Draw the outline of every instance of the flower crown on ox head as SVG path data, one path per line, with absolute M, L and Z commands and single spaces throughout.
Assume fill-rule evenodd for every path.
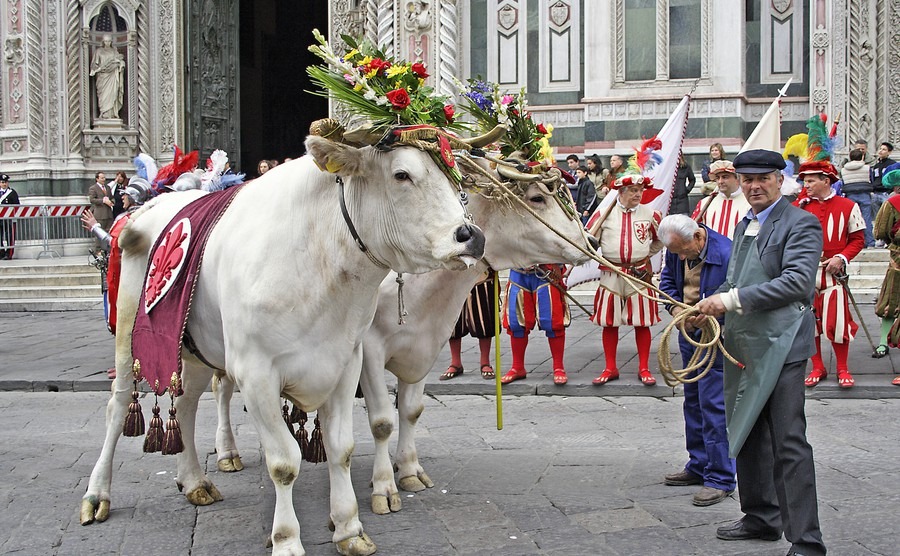
M 387 148 L 394 144 L 413 145 L 428 151 L 448 177 L 459 183 L 461 177 L 451 150 L 465 147 L 451 132 L 465 130 L 469 127 L 455 119 L 455 109 L 449 97 L 436 93 L 432 87 L 426 85 L 427 69 L 423 63 L 396 60 L 366 41 L 359 41 L 347 35 L 340 36 L 348 49 L 338 54 L 317 29 L 313 33 L 318 44 L 311 45 L 308 49 L 326 63 L 306 68 L 312 82 L 320 89 L 309 93 L 330 98 L 342 104 L 353 117 L 366 119 L 366 124 L 360 128 L 341 133 L 343 138 L 353 142 Z

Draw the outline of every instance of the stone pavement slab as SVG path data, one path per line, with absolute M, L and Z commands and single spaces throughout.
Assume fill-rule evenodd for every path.
M 355 451 L 352 475 L 363 525 L 385 555 L 701 555 L 784 555 L 789 545 L 785 540 L 728 542 L 715 539 L 715 528 L 741 516 L 736 494 L 715 506 L 697 509 L 689 501 L 696 487 L 667 487 L 661 477 L 681 467 L 685 460 L 681 398 L 631 397 L 507 396 L 504 400 L 504 430 L 496 430 L 494 401 L 485 396 L 428 396 L 416 438 L 421 460 L 436 486 L 420 493 L 403 493 L 403 511 L 387 516 L 372 515 L 368 504 L 374 445 L 367 429 L 364 401 L 358 399 L 354 410 Z M 0 514 L 0 553 L 35 555 L 107 554 L 265 554 L 264 541 L 271 527 L 274 498 L 257 437 L 237 394 L 232 416 L 245 469 L 237 474 L 218 473 L 213 452 L 215 426 L 214 402 L 209 394 L 201 398 L 197 433 L 198 447 L 211 479 L 226 500 L 200 509 L 190 505 L 174 485 L 175 458 L 141 452 L 141 439 L 120 438 L 116 455 L 110 520 L 84 527 L 77 522 L 80 500 L 102 443 L 107 394 L 96 392 L 62 393 L 0 393 L 0 410 L 5 426 L 0 429 L 0 492 L 8 510 Z M 894 463 L 900 456 L 900 400 L 812 399 L 807 401 L 809 436 L 816 456 L 820 518 L 830 553 L 845 556 L 896 555 L 896 516 L 900 514 L 899 471 Z M 304 463 L 293 493 L 308 556 L 336 554 L 328 528 L 328 467 Z M 153 400 L 142 398 L 145 413 Z
M 105 371 L 114 363 L 114 339 L 106 330 L 101 308 L 85 311 L 22 313 L 0 313 L 0 391 L 105 391 L 110 387 Z M 656 353 L 664 327 L 671 319 L 662 311 L 663 322 L 650 330 L 654 333 L 650 364 L 658 382 L 657 386 L 647 388 L 636 379 L 638 368 L 633 328 L 621 327 L 618 355 L 621 378 L 600 387 L 590 384 L 605 366 L 599 330 L 578 308 L 572 306 L 572 324 L 567 331 L 565 362 L 570 382 L 563 387 L 552 383 L 552 362 L 543 332 L 532 333 L 526 356 L 527 379 L 504 386 L 503 390 L 507 395 L 576 396 L 642 396 L 665 397 L 680 396 L 683 389 L 666 387 L 659 374 Z M 826 347 L 825 361 L 830 373 L 827 379 L 806 393 L 809 398 L 900 398 L 900 387 L 891 385 L 891 380 L 900 373 L 900 355 L 893 349 L 886 358 L 874 359 L 864 334 L 860 331 L 850 348 L 850 364 L 858 385 L 851 389 L 840 389 L 835 382 L 833 354 L 830 346 Z M 496 383 L 481 378 L 477 342 L 468 337 L 463 342 L 463 363 L 466 370 L 463 375 L 448 381 L 439 381 L 438 376 L 450 365 L 449 349 L 445 346 L 426 378 L 426 392 L 431 395 L 494 395 Z M 870 331 L 877 336 L 880 324 L 871 305 L 860 305 Z M 508 370 L 511 360 L 508 337 L 504 333 L 501 337 L 502 372 Z M 670 345 L 673 362 L 678 365 L 677 342 L 673 337 Z M 397 383 L 392 374 L 386 373 L 391 387 Z

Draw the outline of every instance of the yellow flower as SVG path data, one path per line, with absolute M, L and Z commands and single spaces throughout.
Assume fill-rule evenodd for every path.
M 354 85 L 353 90 L 356 91 L 361 91 L 363 88 L 363 84 L 362 82 L 358 82 Z
M 405 65 L 393 65 L 387 70 L 386 75 L 389 78 L 393 78 L 405 74 L 409 69 L 409 67 Z
M 359 55 L 359 54 L 358 50 L 354 48 L 345 54 L 344 59 L 346 61 L 351 61 L 355 56 Z

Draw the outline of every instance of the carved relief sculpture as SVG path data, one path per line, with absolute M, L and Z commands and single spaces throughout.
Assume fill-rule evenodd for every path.
M 96 78 L 95 86 L 97 94 L 99 113 L 100 119 L 118 119 L 123 104 L 124 88 L 124 73 L 125 65 L 124 58 L 120 52 L 112 47 L 112 39 L 110 35 L 105 35 L 102 42 L 102 46 L 95 51 L 91 64 L 90 75 Z

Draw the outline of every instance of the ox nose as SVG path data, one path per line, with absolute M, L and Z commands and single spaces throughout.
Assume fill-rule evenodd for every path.
M 599 249 L 600 245 L 600 243 L 598 239 L 592 235 L 588 234 L 588 240 L 590 245 L 595 251 Z
M 465 243 L 467 254 L 477 258 L 481 258 L 484 252 L 485 238 L 483 232 L 476 226 L 470 224 L 466 224 L 457 228 L 455 232 L 455 238 L 458 243 Z

